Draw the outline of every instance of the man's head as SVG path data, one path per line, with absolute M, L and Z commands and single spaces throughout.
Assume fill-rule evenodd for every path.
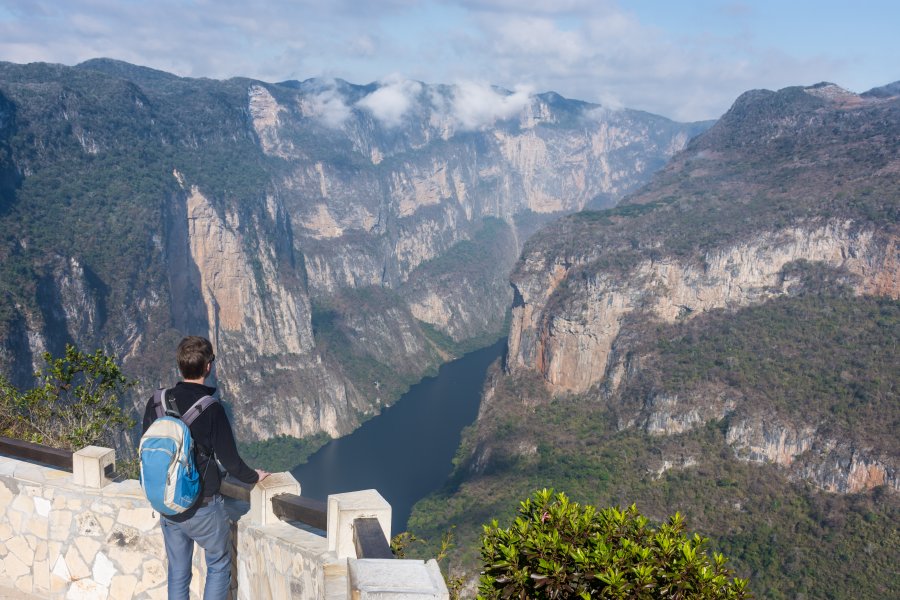
M 178 346 L 177 353 L 177 360 L 180 372 L 185 379 L 198 379 L 206 376 L 207 372 L 207 368 L 213 361 L 215 357 L 211 343 L 207 339 L 197 336 L 189 336 L 182 339 Z

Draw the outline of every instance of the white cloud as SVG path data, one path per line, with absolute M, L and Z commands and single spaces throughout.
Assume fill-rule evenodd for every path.
M 362 57 L 372 57 L 376 56 L 379 46 L 379 42 L 371 35 L 367 34 L 363 34 L 353 39 L 349 46 L 349 50 L 351 54 Z
M 365 84 L 392 72 L 431 83 L 479 80 L 511 89 L 519 82 L 529 82 L 538 91 L 555 91 L 567 97 L 647 110 L 682 120 L 712 118 L 722 113 L 746 89 L 832 81 L 858 91 L 896 79 L 897 37 L 891 29 L 900 9 L 884 0 L 867 9 L 851 10 L 839 2 L 807 3 L 760 4 L 742 0 L 712 2 L 701 19 L 683 19 L 675 3 L 654 5 L 616 0 L 372 0 L 260 0 L 250 3 L 234 0 L 123 2 L 119 0 L 0 0 L 0 60 L 24 63 L 40 60 L 72 64 L 102 55 L 187 76 L 222 78 L 242 76 L 269 81 L 329 76 Z M 363 104 L 384 123 L 397 123 L 412 106 L 410 92 L 394 82 L 377 91 Z M 321 111 L 333 124 L 341 120 L 340 105 L 326 97 Z
M 489 25 L 495 51 L 508 58 L 522 59 L 533 56 L 560 61 L 564 64 L 569 65 L 583 59 L 589 53 L 589 47 L 582 33 L 577 31 L 568 31 L 560 29 L 553 19 L 541 17 L 521 17 L 509 19 L 498 19 Z
M 326 126 L 333 128 L 340 128 L 351 115 L 351 108 L 347 105 L 335 86 L 333 81 L 325 81 L 321 90 L 305 97 L 304 113 L 319 119 Z
M 454 86 L 451 109 L 452 113 L 452 118 L 459 128 L 465 130 L 473 130 L 492 125 L 497 121 L 511 118 L 519 114 L 527 106 L 531 103 L 531 90 L 526 87 L 519 87 L 512 93 L 502 93 L 485 83 L 467 82 L 461 82 Z
M 599 102 L 599 106 L 589 110 L 584 113 L 585 117 L 598 121 L 605 121 L 609 119 L 610 115 L 628 108 L 620 99 L 610 94 L 600 94 Z
M 833 72 L 835 65 L 821 58 L 797 59 L 778 51 L 762 51 L 745 38 L 707 35 L 676 39 L 659 28 L 642 23 L 633 14 L 607 2 L 595 9 L 585 8 L 579 19 L 560 19 L 551 14 L 525 10 L 520 12 L 500 13 L 496 9 L 504 5 L 505 0 L 484 0 L 494 8 L 477 14 L 478 35 L 470 37 L 457 47 L 481 40 L 472 52 L 480 55 L 479 64 L 490 65 L 478 76 L 497 84 L 530 79 L 542 91 L 555 91 L 565 96 L 600 103 L 611 109 L 626 107 L 646 110 L 680 120 L 696 120 L 714 118 L 722 114 L 739 94 L 754 87 L 778 87 L 807 83 L 814 73 Z
M 380 83 L 379 88 L 356 103 L 356 106 L 367 110 L 372 113 L 374 117 L 387 127 L 394 127 L 400 124 L 406 113 L 413 107 L 422 91 L 422 85 L 418 82 L 394 76 Z

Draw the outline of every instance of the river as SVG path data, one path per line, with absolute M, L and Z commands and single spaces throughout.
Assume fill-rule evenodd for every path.
M 308 462 L 293 469 L 292 473 L 301 484 L 301 495 L 323 500 L 330 494 L 374 488 L 392 505 L 392 529 L 395 534 L 404 531 L 413 505 L 430 493 L 440 488 L 451 472 L 453 457 L 459 445 L 462 429 L 473 422 L 477 414 L 487 369 L 505 350 L 506 342 L 504 338 L 489 347 L 474 351 L 441 367 L 437 376 L 427 377 L 413 386 L 394 404 L 349 435 L 329 442 L 309 458 Z

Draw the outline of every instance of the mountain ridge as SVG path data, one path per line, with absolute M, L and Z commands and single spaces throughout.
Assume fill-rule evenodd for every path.
M 232 402 L 238 433 L 254 440 L 276 435 L 344 434 L 399 396 L 404 387 L 436 367 L 449 354 L 427 330 L 434 327 L 458 349 L 502 335 L 510 291 L 505 280 L 525 236 L 540 223 L 588 204 L 607 205 L 643 180 L 704 125 L 685 125 L 623 113 L 586 114 L 582 105 L 553 98 L 556 107 L 528 94 L 504 95 L 482 85 L 449 96 L 451 88 L 398 80 L 364 87 L 319 80 L 286 87 L 238 77 L 224 81 L 180 77 L 118 61 L 101 58 L 75 66 L 0 63 L 0 95 L 6 99 L 0 141 L 0 188 L 4 204 L 0 278 L 0 367 L 20 385 L 26 385 L 43 350 L 58 352 L 67 341 L 121 355 L 127 370 L 149 388 L 174 376 L 168 356 L 182 333 L 206 334 L 216 344 L 225 402 Z M 452 253 L 460 244 L 475 242 L 480 270 L 467 270 L 459 286 L 447 283 L 457 266 L 432 261 L 443 256 L 471 257 L 471 250 Z M 360 320 L 351 309 L 355 303 L 378 318 Z M 242 406 L 239 398 L 260 398 L 258 407 Z M 475 298 L 491 298 L 480 311 L 472 308 Z
M 716 125 L 687 144 L 652 180 L 611 209 L 579 212 L 553 221 L 528 240 L 511 278 L 515 291 L 507 358 L 486 383 L 479 420 L 467 431 L 448 487 L 414 508 L 409 528 L 426 538 L 454 525 L 463 545 L 475 544 L 481 519 L 502 517 L 537 487 L 554 487 L 590 504 L 637 505 L 657 519 L 678 510 L 732 560 L 756 594 L 766 597 L 884 597 L 896 595 L 897 530 L 890 525 L 900 513 L 900 457 L 891 433 L 898 424 L 896 349 L 900 340 L 900 111 L 898 98 L 865 98 L 827 84 L 745 93 Z M 455 569 L 473 569 L 473 552 L 463 550 L 454 558 Z

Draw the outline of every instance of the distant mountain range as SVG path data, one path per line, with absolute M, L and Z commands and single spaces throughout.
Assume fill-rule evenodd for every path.
M 709 123 L 681 124 L 643 112 L 609 109 L 548 93 L 535 96 L 483 86 L 434 86 L 403 80 L 360 86 L 337 80 L 269 83 L 239 78 L 223 81 L 188 78 L 101 58 L 77 66 L 0 64 L 0 370 L 20 386 L 27 385 L 44 349 L 58 354 L 70 341 L 88 350 L 100 347 L 120 355 L 129 374 L 141 380 L 135 404 L 155 386 L 175 378 L 171 354 L 181 334 L 207 334 L 216 345 L 223 390 L 243 439 L 347 433 L 447 358 L 501 336 L 512 296 L 507 277 L 525 240 L 542 222 L 584 208 L 610 206 L 640 185 Z
M 418 505 L 409 524 L 414 532 L 432 539 L 454 524 L 460 538 L 456 568 L 473 568 L 474 541 L 484 521 L 510 514 L 535 488 L 552 487 L 595 505 L 632 504 L 659 520 L 678 510 L 730 558 L 760 598 L 882 598 L 900 596 L 898 528 L 900 517 L 900 353 L 900 88 L 896 83 L 859 95 L 825 82 L 814 86 L 748 92 L 709 130 L 692 140 L 651 182 L 610 210 L 584 211 L 553 221 L 528 240 L 511 278 L 515 295 L 507 359 L 487 383 L 479 419 L 464 441 L 448 488 Z

